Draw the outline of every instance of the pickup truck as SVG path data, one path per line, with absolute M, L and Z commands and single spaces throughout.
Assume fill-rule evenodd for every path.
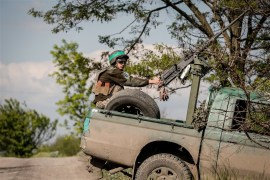
M 248 95 L 241 89 L 224 87 L 219 89 L 215 88 L 209 88 L 209 94 L 204 107 L 202 108 L 204 113 L 202 116 L 203 123 L 199 122 L 200 128 L 194 128 L 194 124 L 188 124 L 181 120 L 161 119 L 101 109 L 92 109 L 85 119 L 84 126 L 84 132 L 81 139 L 81 147 L 84 153 L 98 159 L 113 163 L 123 168 L 133 168 L 132 178 L 137 180 L 156 179 L 200 179 L 207 176 L 211 172 L 216 174 L 221 173 L 226 171 L 226 176 L 233 174 L 237 176 L 264 178 L 266 179 L 270 178 L 270 139 L 269 132 L 263 133 L 260 131 L 256 131 L 256 127 L 244 130 L 241 128 L 249 118 L 246 108 L 251 104 L 255 107 L 263 107 L 269 110 L 270 102 L 254 92 Z M 260 117 L 264 117 L 264 121 L 270 122 L 270 112 L 268 111 Z M 126 90 L 129 91 L 137 91 L 135 90 Z M 255 115 L 259 117 L 258 113 Z
M 113 173 L 128 168 L 133 168 L 132 179 L 141 180 L 182 179 L 201 179 L 205 177 L 209 180 L 208 174 L 212 172 L 218 179 L 236 179 L 236 176 L 246 176 L 251 179 L 256 176 L 260 179 L 270 179 L 270 134 L 269 130 L 270 116 L 270 102 L 263 96 L 256 93 L 251 93 L 234 87 L 210 88 L 208 97 L 204 106 L 195 111 L 197 104 L 200 82 L 201 78 L 210 68 L 202 52 L 235 22 L 248 11 L 245 11 L 197 50 L 185 56 L 183 60 L 162 72 L 161 77 L 162 84 L 159 88 L 164 90 L 167 85 L 178 77 L 183 83 L 190 72 L 192 81 L 186 119 L 182 120 L 162 119 L 157 104 L 149 95 L 138 90 L 123 90 L 113 96 L 105 109 L 91 109 L 84 121 L 84 130 L 81 140 L 81 150 L 94 159 L 101 160 L 116 167 L 109 172 Z M 166 91 L 162 91 L 162 97 L 166 97 Z M 263 124 L 261 128 L 258 124 Z

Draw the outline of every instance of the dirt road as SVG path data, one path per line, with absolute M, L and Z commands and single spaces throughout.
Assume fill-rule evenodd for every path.
M 87 160 L 83 159 L 79 157 L 65 157 L 63 158 L 0 158 L 0 179 L 3 180 L 95 180 L 99 178 L 93 173 L 89 173 L 86 169 Z

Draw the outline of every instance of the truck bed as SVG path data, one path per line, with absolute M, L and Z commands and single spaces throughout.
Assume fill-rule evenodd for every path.
M 141 150 L 150 143 L 158 141 L 174 142 L 177 144 L 182 143 L 188 146 L 184 147 L 190 152 L 194 154 L 193 158 L 197 155 L 198 147 L 201 135 L 190 125 L 185 124 L 182 120 L 158 119 L 112 111 L 93 109 L 86 119 L 85 124 L 85 134 L 82 138 L 82 147 L 84 151 L 92 156 L 102 159 L 132 167 L 135 160 Z

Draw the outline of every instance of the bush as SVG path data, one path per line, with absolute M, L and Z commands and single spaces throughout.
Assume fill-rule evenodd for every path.
M 12 99 L 5 99 L 3 103 L 0 104 L 0 156 L 6 156 L 27 157 L 31 156 L 33 151 L 39 146 L 43 143 L 51 139 L 55 134 L 58 120 L 52 121 L 46 116 L 37 112 L 36 110 L 27 108 L 26 103 L 20 103 L 18 100 L 10 98 Z
M 39 152 L 49 152 L 53 153 L 54 152 L 58 152 L 57 155 L 58 156 L 72 156 L 77 154 L 80 150 L 80 138 L 77 137 L 73 135 L 64 135 L 66 136 L 62 136 L 58 137 L 54 143 L 50 145 L 44 145 L 39 148 Z M 52 156 L 51 154 L 50 156 Z

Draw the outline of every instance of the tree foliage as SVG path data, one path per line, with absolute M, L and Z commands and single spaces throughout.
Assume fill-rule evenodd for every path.
M 144 42 L 142 36 L 149 36 L 151 30 L 165 24 L 168 28 L 168 33 L 177 41 L 179 45 L 184 45 L 194 49 L 199 44 L 214 36 L 215 32 L 223 28 L 227 24 L 235 19 L 245 10 L 249 10 L 244 17 L 241 18 L 226 31 L 222 35 L 216 43 L 207 50 L 208 56 L 214 57 L 214 61 L 209 63 L 215 71 L 215 75 L 208 79 L 213 82 L 215 81 L 224 86 L 230 85 L 228 79 L 236 86 L 243 88 L 257 89 L 256 81 L 262 82 L 257 68 L 257 63 L 263 63 L 266 65 L 263 69 L 269 69 L 269 50 L 270 46 L 269 42 L 270 38 L 269 34 L 270 20 L 270 5 L 269 1 L 263 0 L 254 0 L 250 1 L 244 0 L 204 0 L 200 1 L 184 0 L 162 0 L 158 1 L 152 0 L 146 0 L 114 1 L 108 0 L 104 1 L 98 0 L 93 1 L 89 0 L 60 0 L 49 10 L 44 12 L 32 9 L 28 12 L 35 17 L 41 17 L 46 23 L 55 25 L 52 31 L 56 33 L 60 31 L 68 31 L 73 28 L 77 29 L 78 31 L 83 30 L 79 23 L 86 21 L 110 22 L 125 14 L 131 17 L 130 23 L 123 27 L 123 30 L 118 33 L 111 35 L 100 36 L 100 42 L 106 44 L 110 47 L 123 46 L 130 50 L 135 48 L 135 44 Z M 128 39 L 121 37 L 121 32 L 129 30 L 133 37 Z M 269 76 L 269 71 L 264 74 L 267 79 Z M 170 20 L 164 22 L 166 15 Z
M 21 103 L 15 99 L 6 99 L 3 104 L 0 105 L 0 151 L 6 151 L 7 155 L 17 156 L 22 157 L 30 156 L 33 150 L 39 147 L 38 146 L 52 138 L 55 134 L 56 130 L 57 120 L 50 122 L 49 118 L 43 115 L 38 113 L 36 110 L 28 109 L 26 105 Z
M 95 62 L 88 58 L 83 57 L 82 53 L 77 52 L 78 44 L 72 42 L 68 43 L 63 39 L 63 45 L 59 47 L 56 44 L 51 52 L 54 58 L 53 62 L 57 68 L 55 72 L 50 75 L 55 78 L 57 83 L 62 86 L 62 90 L 65 95 L 63 99 L 57 102 L 58 107 L 58 112 L 62 115 L 68 115 L 70 120 L 74 122 L 75 131 L 80 132 L 82 131 L 82 122 L 88 110 L 91 105 L 89 99 L 91 92 L 91 82 L 90 80 L 94 78 L 93 74 L 93 70 L 100 69 L 102 64 L 99 62 Z
M 146 77 L 150 78 L 157 75 L 161 75 L 162 72 L 173 65 L 179 62 L 180 60 L 179 53 L 175 52 L 173 48 L 169 46 L 162 44 L 156 44 L 154 47 L 154 51 L 152 50 L 144 49 L 142 46 L 143 52 L 141 53 L 139 58 L 142 59 L 138 62 L 135 62 L 131 60 L 125 70 L 129 73 L 135 75 L 137 75 L 141 77 Z

